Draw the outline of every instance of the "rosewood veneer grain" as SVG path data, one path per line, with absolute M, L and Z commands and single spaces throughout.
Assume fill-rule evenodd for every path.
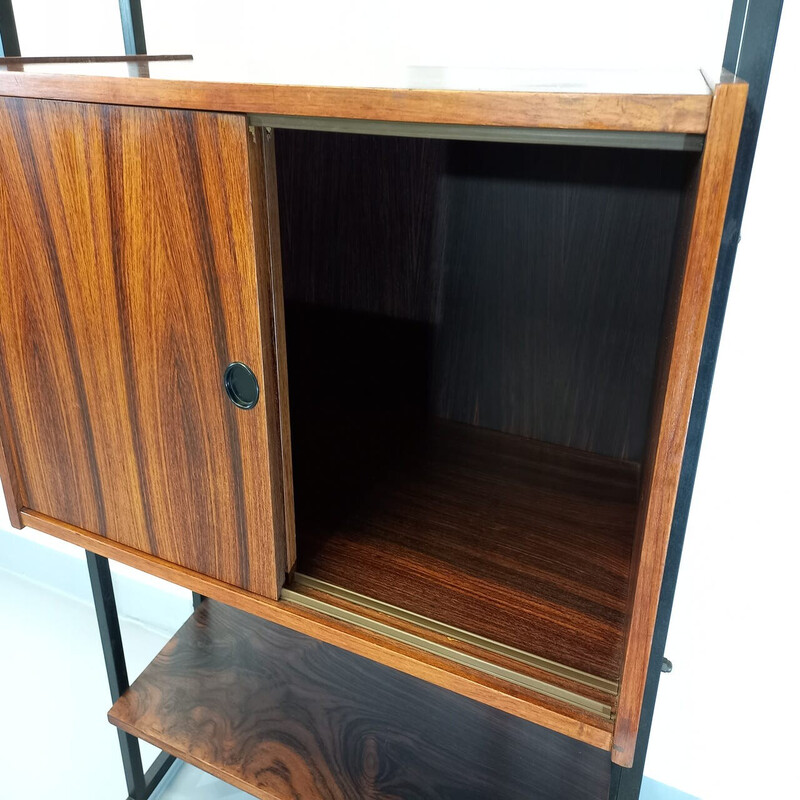
M 110 722 L 261 798 L 316 800 L 530 800 L 534 798 L 573 800 L 606 800 L 611 772 L 609 754 L 291 631 L 207 599 L 110 711 Z
M 299 572 L 615 682 L 619 677 L 638 486 L 638 470 L 635 464 L 455 423 L 437 421 L 421 432 L 404 431 L 405 442 L 390 450 L 393 458 L 383 460 L 384 446 L 371 455 L 367 439 L 374 429 L 367 427 L 361 440 L 348 429 L 338 446 L 323 445 L 320 429 L 313 436 L 321 460 L 296 475 Z
M 270 292 L 267 257 L 256 254 L 246 120 L 235 115 L 0 98 L 0 380 L 3 438 L 13 508 L 32 510 L 217 579 L 275 598 L 286 570 L 281 502 L 273 516 L 273 501 L 283 497 L 277 426 L 275 375 L 262 355 L 274 348 L 267 320 L 262 320 L 257 285 L 263 281 L 262 297 Z M 222 373 L 231 360 L 248 362 L 257 374 L 264 398 L 251 412 L 234 408 L 223 391 Z M 263 173 L 262 153 L 252 154 Z

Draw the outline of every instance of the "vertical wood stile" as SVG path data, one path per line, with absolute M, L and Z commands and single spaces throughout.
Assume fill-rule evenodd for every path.
M 682 283 L 676 305 L 673 325 L 656 394 L 651 440 L 643 471 L 642 492 L 637 528 L 630 596 L 631 616 L 626 639 L 612 754 L 613 761 L 622 766 L 630 766 L 633 760 L 661 582 L 678 484 L 688 422 L 708 311 L 748 86 L 733 79 L 716 87 L 700 172 Z

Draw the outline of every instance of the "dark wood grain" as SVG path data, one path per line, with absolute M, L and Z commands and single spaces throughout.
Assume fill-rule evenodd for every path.
M 324 85 L 332 79 L 327 69 L 319 75 L 321 85 L 302 85 L 282 66 L 274 76 L 267 70 L 237 68 L 234 60 L 198 59 L 191 61 L 130 61 L 126 63 L 42 64 L 17 65 L 7 72 L 0 66 L 0 94 L 33 98 L 214 111 L 432 123 L 607 130 L 633 130 L 690 133 L 706 132 L 711 96 L 699 72 L 679 75 L 673 91 L 659 91 L 664 82 L 656 74 L 651 81 L 641 79 L 636 72 L 624 76 L 609 92 L 605 76 L 576 88 L 573 74 L 567 70 L 560 81 L 548 72 L 545 85 L 537 85 L 537 75 L 524 70 L 474 71 L 472 80 L 451 80 L 448 68 L 407 68 L 398 80 L 396 71 L 385 88 L 364 87 L 365 71 L 354 70 L 354 85 L 336 75 L 337 86 Z M 304 68 L 301 80 L 308 81 L 309 71 Z M 497 90 L 485 90 L 487 83 Z
M 608 796 L 610 767 L 608 754 L 360 658 L 211 601 L 206 601 L 108 713 L 112 723 L 261 798 L 317 800 L 410 800 L 414 798 L 462 800 L 557 800 L 600 800 Z
M 748 87 L 730 75 L 730 82 L 716 86 L 709 129 L 696 189 L 696 202 L 691 224 L 684 269 L 669 326 L 664 335 L 666 346 L 660 372 L 648 452 L 643 468 L 642 497 L 639 507 L 631 580 L 630 620 L 627 628 L 618 712 L 612 756 L 616 763 L 628 767 L 633 763 L 652 640 L 689 419 L 730 188 L 737 152 Z
M 426 324 L 427 342 L 416 347 L 415 357 L 425 359 L 425 389 L 431 414 L 630 460 L 641 460 L 647 436 L 657 354 L 679 206 L 694 154 L 629 151 L 599 151 L 587 148 L 432 141 L 400 138 L 277 131 L 277 159 L 287 300 Z
M 252 365 L 267 396 L 276 395 L 275 376 L 263 371 L 246 125 L 244 118 L 210 114 L 6 99 L 0 103 L 0 224 L 4 252 L 0 264 L 0 379 L 9 443 L 27 508 L 236 585 L 275 598 L 285 570 L 283 536 L 272 536 L 271 481 L 281 482 L 280 472 L 271 475 L 264 401 L 252 411 L 237 410 L 224 395 L 222 373 L 229 361 L 240 360 Z
M 473 143 L 458 143 L 451 147 L 444 201 L 447 211 L 436 363 L 435 408 L 440 416 L 638 462 L 644 453 L 659 337 L 678 209 L 689 163 L 696 157 L 680 153 L 617 151 L 598 157 L 598 150 L 515 146 L 480 147 Z
M 440 185 L 446 168 L 447 142 L 437 140 L 276 130 L 275 135 L 285 293 L 288 300 L 427 323 L 435 321 L 439 299 L 441 235 Z
M 638 488 L 637 465 L 460 424 L 430 420 L 418 412 L 417 383 L 410 368 L 402 368 L 397 344 L 406 352 L 414 332 L 402 326 L 390 335 L 379 327 L 362 322 L 350 330 L 340 317 L 336 326 L 311 327 L 305 314 L 306 350 L 290 350 L 293 385 L 293 421 L 298 570 L 303 573 L 614 681 L 618 678 Z M 358 342 L 356 363 L 345 368 L 337 353 L 353 353 Z M 300 324 L 293 314 L 290 326 L 290 334 Z

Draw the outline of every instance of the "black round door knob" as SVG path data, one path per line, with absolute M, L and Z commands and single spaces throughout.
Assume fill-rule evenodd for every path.
M 255 406 L 259 397 L 259 386 L 256 376 L 248 366 L 240 362 L 234 362 L 229 364 L 224 373 L 224 384 L 227 395 L 236 406 L 243 409 L 249 409 Z

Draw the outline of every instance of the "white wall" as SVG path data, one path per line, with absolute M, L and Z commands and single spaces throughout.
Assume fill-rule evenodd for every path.
M 663 678 L 646 769 L 647 775 L 706 799 L 787 797 L 791 745 L 799 708 L 791 692 L 794 667 L 792 647 L 798 607 L 794 585 L 799 527 L 794 509 L 800 478 L 794 454 L 800 451 L 795 373 L 800 333 L 795 310 L 800 283 L 794 233 L 798 215 L 797 186 L 800 179 L 792 113 L 796 96 L 791 59 L 800 46 L 800 16 L 796 3 L 787 3 L 726 321 L 667 650 L 676 670 Z M 365 70 L 392 65 L 570 67 L 704 67 L 718 72 L 727 30 L 730 0 L 676 0 L 672 3 L 622 0 L 535 3 L 500 0 L 491 3 L 415 0 L 394 4 L 371 1 L 285 3 L 254 0 L 143 0 L 149 52 L 186 52 L 214 58 L 249 56 L 270 63 L 354 64 Z M 57 0 L 15 0 L 21 44 L 25 54 L 112 53 L 121 42 L 108 15 L 93 16 L 100 0 L 81 0 L 66 19 Z
M 729 0 L 676 0 L 670 3 L 635 0 L 540 2 L 513 0 L 460 0 L 407 0 L 391 3 L 372 0 L 308 1 L 301 3 L 226 0 L 222 5 L 213 0 L 142 0 L 150 52 L 189 52 L 195 55 L 222 58 L 244 54 L 271 62 L 308 62 L 359 65 L 368 70 L 376 65 L 451 66 L 600 67 L 719 66 L 722 57 L 730 6 Z
M 295 3 L 275 0 L 142 0 L 148 49 L 152 53 L 186 52 L 218 60 L 243 56 L 270 63 L 357 65 L 367 71 L 378 66 L 504 66 L 556 68 L 599 68 L 720 67 L 731 0 L 674 0 L 668 3 L 651 0 L 567 0 L 563 2 L 520 0 L 406 0 L 392 3 L 373 0 L 307 0 Z M 115 0 L 14 0 L 21 46 L 25 55 L 60 55 L 116 52 L 121 48 L 121 37 L 115 23 Z

